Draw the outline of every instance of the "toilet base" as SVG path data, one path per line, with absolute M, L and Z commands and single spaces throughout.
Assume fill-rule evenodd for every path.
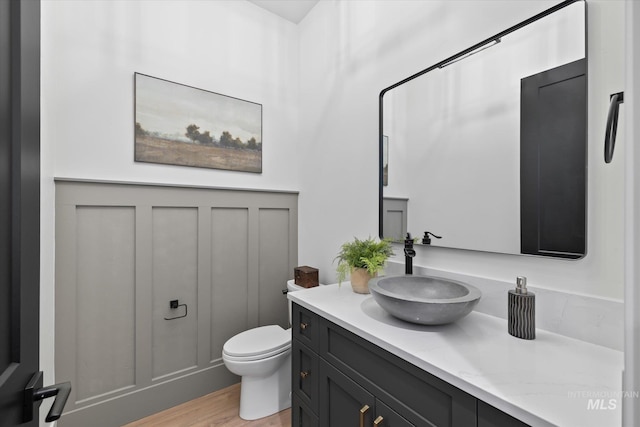
M 290 352 L 286 359 L 280 368 L 267 377 L 259 377 L 246 375 L 242 376 L 241 383 L 241 391 L 239 417 L 245 420 L 253 420 L 265 417 L 271 415 L 288 408 L 291 406 L 291 355 Z

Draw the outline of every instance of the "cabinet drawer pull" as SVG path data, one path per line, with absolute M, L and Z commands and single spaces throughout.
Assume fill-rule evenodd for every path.
M 360 427 L 364 427 L 364 420 L 366 412 L 371 408 L 369 406 L 365 404 L 360 410 Z
M 378 416 L 374 421 L 373 425 L 376 427 L 381 426 L 382 423 L 384 418 L 382 416 Z
M 301 322 L 300 325 L 300 329 L 302 330 L 306 330 L 308 326 L 309 328 L 309 323 Z
M 301 371 L 300 374 L 301 379 L 303 379 L 303 380 L 307 378 L 310 374 L 310 372 L 306 371 Z

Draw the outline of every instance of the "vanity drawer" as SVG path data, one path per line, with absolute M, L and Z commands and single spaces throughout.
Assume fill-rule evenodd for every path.
M 292 337 L 304 344 L 312 350 L 317 352 L 318 334 L 318 315 L 295 303 L 292 303 Z
M 397 401 L 428 423 L 437 426 L 466 427 L 476 425 L 476 398 L 424 371 L 346 330 L 330 322 L 324 321 L 320 330 L 320 344 L 319 355 L 348 375 L 367 389 L 375 388 L 374 394 L 381 397 L 388 396 L 394 398 L 388 402 Z M 423 424 L 414 422 L 417 425 Z
M 302 402 L 298 395 L 294 393 L 292 397 L 292 427 L 318 427 L 318 417 L 311 411 L 309 407 Z
M 294 338 L 292 341 L 292 391 L 300 400 L 304 404 L 311 409 L 313 413 L 317 414 L 318 408 L 318 380 L 319 376 L 318 363 L 318 355 L 298 340 Z

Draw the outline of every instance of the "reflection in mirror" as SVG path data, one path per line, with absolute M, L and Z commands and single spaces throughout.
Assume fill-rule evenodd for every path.
M 380 236 L 401 240 L 408 231 L 419 238 L 428 230 L 443 238 L 431 240 L 430 245 L 492 252 L 578 258 L 586 254 L 586 55 L 585 44 L 586 32 L 585 1 L 567 1 L 534 17 L 382 91 L 381 96 L 380 150 L 381 156 L 380 187 Z

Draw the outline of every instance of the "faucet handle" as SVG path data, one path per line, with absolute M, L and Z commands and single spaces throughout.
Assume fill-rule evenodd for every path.
M 424 234 L 422 241 L 423 244 L 430 244 L 431 242 L 431 238 L 428 236 L 433 236 L 433 237 L 438 239 L 442 238 L 442 236 L 438 236 L 433 233 L 429 232 L 430 231 L 425 231 Z
M 409 257 L 411 258 L 416 256 L 416 250 L 411 247 L 406 247 L 404 250 L 405 257 Z

